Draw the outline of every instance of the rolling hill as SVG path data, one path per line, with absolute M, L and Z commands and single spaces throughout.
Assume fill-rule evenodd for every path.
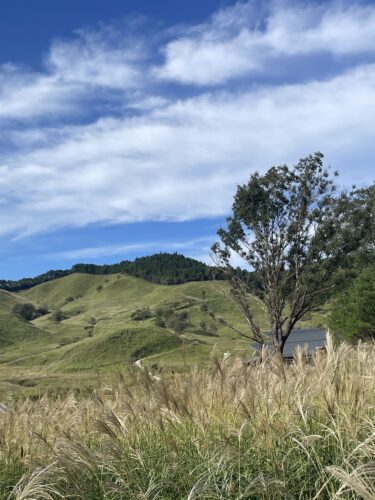
M 165 252 L 137 258 L 132 261 L 125 260 L 118 263 L 101 265 L 80 263 L 73 266 L 69 269 L 59 270 L 51 270 L 37 276 L 30 278 L 24 278 L 17 280 L 0 280 L 0 290 L 4 290 L 13 292 L 28 289 L 40 284 L 62 277 L 77 273 L 81 273 L 95 275 L 103 275 L 119 273 L 125 273 L 128 275 L 142 278 L 148 281 L 161 284 L 179 284 L 194 281 L 205 281 L 213 279 L 223 279 L 222 273 L 216 268 L 208 265 L 202 262 L 177 253 L 165 253 Z
M 180 371 L 193 364 L 208 365 L 213 352 L 220 356 L 225 352 L 247 356 L 250 352 L 249 342 L 235 333 L 219 320 L 224 318 L 227 323 L 236 327 L 243 327 L 241 315 L 228 297 L 228 284 L 224 281 L 195 281 L 174 285 L 162 285 L 122 273 L 98 275 L 79 272 L 44 282 L 34 287 L 16 292 L 0 291 L 0 391 L 7 391 L 10 387 L 13 393 L 19 390 L 31 394 L 41 394 L 47 390 L 60 393 L 73 388 L 80 391 L 94 386 L 99 372 L 102 379 L 112 378 L 117 372 L 139 360 L 143 366 L 154 373 L 161 371 Z M 15 310 L 15 306 L 20 303 L 43 307 L 48 313 L 31 321 L 26 321 Z M 267 329 L 266 315 L 259 300 L 255 297 L 250 299 L 257 318 L 263 328 Z

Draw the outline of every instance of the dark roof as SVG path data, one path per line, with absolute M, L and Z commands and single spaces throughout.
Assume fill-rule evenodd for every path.
M 326 331 L 318 328 L 311 328 L 309 329 L 296 329 L 291 332 L 284 346 L 283 357 L 288 358 L 293 357 L 293 354 L 296 347 L 299 346 L 303 349 L 305 349 L 308 354 L 312 354 L 317 349 L 326 347 Z M 252 344 L 253 349 L 260 350 L 260 344 Z M 271 340 L 265 343 L 266 348 L 271 349 Z M 265 335 L 269 337 L 271 336 L 271 332 L 266 332 Z

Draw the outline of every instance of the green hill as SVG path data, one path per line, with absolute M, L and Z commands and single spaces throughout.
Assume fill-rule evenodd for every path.
M 0 291 L 0 390 L 17 389 L 34 394 L 42 394 L 46 389 L 62 393 L 72 388 L 81 389 L 95 385 L 98 371 L 104 379 L 115 376 L 116 372 L 140 359 L 142 365 L 153 372 L 164 371 L 180 371 L 193 364 L 208 365 L 213 352 L 220 356 L 226 351 L 246 356 L 250 354 L 249 341 L 240 337 L 221 322 L 220 317 L 236 328 L 245 328 L 241 315 L 228 297 L 228 284 L 224 281 L 197 281 L 174 285 L 157 284 L 121 273 L 104 275 L 76 273 L 43 283 L 32 288 L 15 293 Z M 43 305 L 48 313 L 31 321 L 26 321 L 14 312 L 14 306 L 20 303 L 31 303 L 37 307 Z M 267 329 L 266 315 L 258 299 L 254 297 L 251 302 L 262 328 Z
M 0 280 L 0 289 L 11 291 L 18 291 L 28 289 L 40 284 L 66 276 L 77 273 L 81 273 L 95 275 L 103 275 L 119 273 L 123 273 L 132 276 L 139 277 L 151 282 L 163 284 L 179 284 L 194 281 L 204 281 L 214 279 L 222 279 L 222 273 L 217 269 L 202 262 L 177 253 L 160 253 L 138 258 L 133 261 L 124 260 L 119 263 L 99 265 L 93 264 L 76 264 L 71 269 L 59 270 L 52 270 L 32 278 L 25 278 L 18 280 Z
M 22 303 L 27 302 L 26 298 L 4 291 L 0 290 L 0 360 L 4 360 L 4 352 L 9 349 L 16 351 L 20 343 L 24 343 L 28 345 L 29 349 L 32 344 L 38 343 L 39 340 L 45 340 L 47 333 L 42 329 L 18 316 L 13 310 L 16 305 Z
M 227 350 L 245 353 L 248 349 L 246 342 L 218 323 L 218 313 L 235 324 L 240 325 L 239 316 L 225 294 L 227 286 L 224 281 L 201 281 L 185 283 L 180 285 L 161 285 L 123 274 L 96 275 L 77 273 L 46 282 L 32 288 L 15 293 L 0 291 L 0 388 L 32 386 L 34 392 L 48 385 L 55 387 L 89 384 L 95 379 L 97 370 L 110 374 L 141 358 L 145 366 L 149 365 L 160 370 L 182 370 L 186 364 L 200 363 L 208 364 L 213 347 L 219 354 Z M 30 303 L 48 308 L 49 313 L 30 322 L 25 320 L 14 312 L 15 304 Z M 160 309 L 174 318 L 185 317 L 185 328 L 178 333 L 173 325 L 157 326 L 157 313 Z M 134 313 L 145 308 L 149 317 L 143 320 L 134 320 Z M 61 317 L 61 321 L 56 321 L 56 310 Z M 264 316 L 258 304 L 259 316 Z

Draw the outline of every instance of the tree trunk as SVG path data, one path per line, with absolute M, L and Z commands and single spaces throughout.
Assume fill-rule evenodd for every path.
M 285 344 L 286 338 L 284 338 L 283 332 L 281 328 L 276 325 L 272 325 L 272 335 L 273 349 L 275 354 L 279 354 L 281 357 L 283 354 L 283 352 Z

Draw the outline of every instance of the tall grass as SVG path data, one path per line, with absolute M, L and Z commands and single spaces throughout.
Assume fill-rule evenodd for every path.
M 195 369 L 157 381 L 144 370 L 132 371 L 132 384 L 126 384 L 120 377 L 117 387 L 100 387 L 87 399 L 78 401 L 72 394 L 65 398 L 52 400 L 45 397 L 38 401 L 6 402 L 0 409 L 0 497 L 16 499 L 41 498 L 133 499 L 178 499 L 257 498 L 261 499 L 330 498 L 375 498 L 375 347 L 370 344 L 353 348 L 343 344 L 336 349 L 329 343 L 327 352 L 318 354 L 307 364 L 301 351 L 289 366 L 276 358 L 265 359 L 259 366 L 247 366 L 238 359 L 214 360 L 212 370 Z

